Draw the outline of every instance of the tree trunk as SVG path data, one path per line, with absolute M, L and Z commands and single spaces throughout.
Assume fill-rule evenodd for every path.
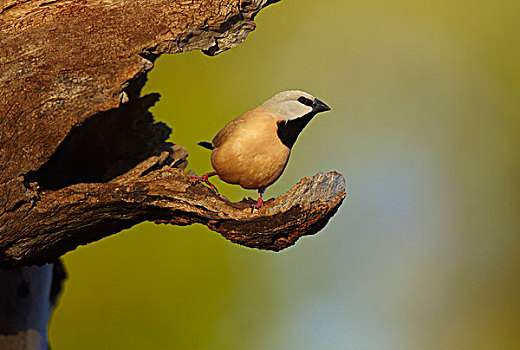
M 50 314 L 59 292 L 64 275 L 60 261 L 53 264 L 48 264 L 41 266 L 20 267 L 13 269 L 0 269 L 0 350 L 17 350 L 21 349 L 40 350 L 48 350 L 47 337 L 47 325 Z
M 171 129 L 163 123 L 156 123 L 148 110 L 159 98 L 158 94 L 140 95 L 155 58 L 164 53 L 178 53 L 198 49 L 209 55 L 214 55 L 237 45 L 255 28 L 254 17 L 262 8 L 275 1 L 265 0 L 66 0 L 0 0 L 0 190 L 0 268 L 16 268 L 0 270 L 1 309 L 0 326 L 2 344 L 27 344 L 34 349 L 45 347 L 45 326 L 51 306 L 48 301 L 51 265 L 24 267 L 52 263 L 62 254 L 78 246 L 118 232 L 143 221 L 181 225 L 201 223 L 232 241 L 246 246 L 277 251 L 293 244 L 302 236 L 318 232 L 336 212 L 345 197 L 345 180 L 339 173 L 318 174 L 310 179 L 304 179 L 286 194 L 265 203 L 263 209 L 250 213 L 251 200 L 232 203 L 201 185 L 192 185 L 185 172 L 187 152 L 183 147 L 166 142 Z M 13 341 L 13 334 L 21 335 Z

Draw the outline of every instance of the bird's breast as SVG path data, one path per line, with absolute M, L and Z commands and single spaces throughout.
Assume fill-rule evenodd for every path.
M 258 189 L 265 188 L 275 182 L 281 175 L 289 159 L 290 149 L 283 144 L 278 137 L 276 121 L 270 118 L 266 120 L 258 118 L 249 121 L 234 131 L 221 146 L 213 150 L 211 159 L 212 164 L 220 179 L 231 184 L 238 184 L 247 189 Z

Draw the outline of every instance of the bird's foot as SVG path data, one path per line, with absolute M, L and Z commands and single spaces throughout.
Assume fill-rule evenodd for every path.
M 262 208 L 263 204 L 263 194 L 264 190 L 259 190 L 259 193 L 260 195 L 256 203 L 257 204 L 252 205 L 251 208 L 251 213 L 253 213 L 254 209 L 258 209 Z
M 200 176 L 189 176 L 189 178 L 192 182 L 195 185 L 199 183 L 206 183 L 217 195 L 218 193 L 218 191 L 216 187 L 209 181 L 209 177 L 218 174 L 215 172 L 211 172 L 198 177 Z

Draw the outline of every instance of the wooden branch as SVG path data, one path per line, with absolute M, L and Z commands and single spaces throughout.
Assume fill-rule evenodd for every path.
M 183 149 L 175 145 L 170 152 L 166 151 L 143 162 L 126 174 L 106 183 L 98 184 L 78 184 L 54 191 L 37 191 L 38 200 L 6 216 L 7 220 L 1 222 L 0 227 L 8 228 L 4 231 L 0 247 L 2 263 L 8 265 L 42 264 L 53 259 L 78 245 L 99 239 L 146 220 L 181 225 L 200 223 L 220 233 L 226 238 L 236 243 L 251 247 L 278 251 L 295 243 L 301 236 L 315 233 L 323 227 L 338 208 L 345 196 L 345 181 L 339 173 L 318 174 L 310 179 L 304 179 L 286 194 L 266 202 L 262 209 L 251 214 L 252 199 L 234 203 L 216 194 L 203 184 L 192 185 L 183 170 L 169 167 L 185 156 Z
M 0 214 L 27 200 L 21 176 L 40 169 L 53 155 L 70 132 L 88 119 L 137 99 L 155 58 L 162 53 L 177 53 L 199 49 L 212 56 L 233 47 L 244 40 L 248 33 L 255 28 L 254 17 L 261 9 L 274 1 L 270 0 L 93 0 L 7 0 L 0 3 L 0 132 Z M 122 169 L 129 170 L 135 163 L 135 159 Z M 153 154 L 152 147 L 143 153 Z
M 250 202 L 233 203 L 214 194 L 203 185 L 191 185 L 185 172 L 187 153 L 183 147 L 166 142 L 171 130 L 167 125 L 155 122 L 148 110 L 159 98 L 158 94 L 139 96 L 155 58 L 162 53 L 177 53 L 199 48 L 211 56 L 240 43 L 255 26 L 253 20 L 257 12 L 274 0 L 215 0 L 199 1 L 139 0 L 55 0 L 9 0 L 0 4 L 0 103 L 0 194 L 0 267 L 45 264 L 78 246 L 118 232 L 143 221 L 183 225 L 201 223 L 232 241 L 246 246 L 277 251 L 293 244 L 299 237 L 319 231 L 336 211 L 345 196 L 345 180 L 337 173 L 321 174 L 303 180 L 285 195 L 270 201 L 259 212 L 251 213 Z

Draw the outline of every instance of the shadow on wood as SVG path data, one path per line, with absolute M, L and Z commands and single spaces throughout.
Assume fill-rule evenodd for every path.
M 158 55 L 200 49 L 211 56 L 239 44 L 255 26 L 253 19 L 262 8 L 275 1 L 214 0 L 201 2 L 166 2 L 158 0 L 131 2 L 123 0 L 49 2 L 10 0 L 0 8 L 0 32 L 5 33 L 0 40 L 0 86 L 3 92 L 0 105 L 0 163 L 4 165 L 0 170 L 0 267 L 11 267 L 47 263 L 78 246 L 118 232 L 145 220 L 180 225 L 201 223 L 235 243 L 251 247 L 278 251 L 295 243 L 300 236 L 317 233 L 337 210 L 345 196 L 345 180 L 337 173 L 321 174 L 301 181 L 285 195 L 267 202 L 261 210 L 251 214 L 249 202 L 232 203 L 214 194 L 202 185 L 191 185 L 185 172 L 187 152 L 183 147 L 166 142 L 171 129 L 163 123 L 155 123 L 148 109 L 158 98 L 158 94 L 139 96 L 147 75 Z

